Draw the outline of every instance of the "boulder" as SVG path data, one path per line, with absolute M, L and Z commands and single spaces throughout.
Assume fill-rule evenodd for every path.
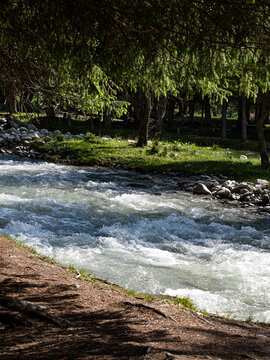
M 269 186 L 269 181 L 262 179 L 257 179 L 254 181 L 254 185 L 257 186 L 262 187 L 260 188 L 265 188 Z
M 221 188 L 221 189 L 216 192 L 216 196 L 221 198 L 225 198 L 227 199 L 231 197 L 231 192 L 228 188 L 224 187 Z
M 211 195 L 212 194 L 211 192 L 206 185 L 202 183 L 198 183 L 196 187 L 194 188 L 193 193 L 196 194 L 204 194 L 208 195 L 207 194 Z
M 53 136 L 61 135 L 62 134 L 60 130 L 56 130 L 53 132 Z

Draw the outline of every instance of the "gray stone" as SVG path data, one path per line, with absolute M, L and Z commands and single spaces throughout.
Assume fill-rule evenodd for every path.
M 28 129 L 35 131 L 37 131 L 38 130 L 36 126 L 32 124 L 28 124 Z
M 239 184 L 231 191 L 234 193 L 243 193 L 243 190 L 250 191 L 252 190 L 252 187 L 248 184 L 245 182 L 243 182 Z
M 194 188 L 193 193 L 196 194 L 210 194 L 208 195 L 212 194 L 211 192 L 206 185 L 202 183 L 198 183 L 196 187 Z
M 259 187 L 256 186 L 254 189 L 254 194 L 259 195 L 261 195 L 263 192 L 263 190 Z
M 240 155 L 240 159 L 243 160 L 248 160 L 248 157 L 245 155 Z
M 269 186 L 269 181 L 262 179 L 257 179 L 254 181 L 254 185 L 256 186 L 260 186 L 261 188 L 265 188 Z
M 231 196 L 231 192 L 228 188 L 224 187 L 221 188 L 221 189 L 216 192 L 216 196 L 220 197 L 221 198 L 230 198 Z
M 60 130 L 56 130 L 53 132 L 53 136 L 56 136 L 61 134 L 61 131 Z
M 40 132 L 42 135 L 46 135 L 50 132 L 46 129 L 41 129 Z
M 223 183 L 223 187 L 225 187 L 229 189 L 231 192 L 237 185 L 238 187 L 238 183 L 234 180 L 228 180 Z

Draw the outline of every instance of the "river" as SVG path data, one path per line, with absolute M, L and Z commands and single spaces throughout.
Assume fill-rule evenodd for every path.
M 0 233 L 13 236 L 36 248 L 40 253 L 54 257 L 62 263 L 85 269 L 96 276 L 137 291 L 183 296 L 189 296 L 200 309 L 245 320 L 251 314 L 254 320 L 270 322 L 270 239 L 269 216 L 261 217 L 241 208 L 226 208 L 217 202 L 179 191 L 176 179 L 163 176 L 150 176 L 128 171 L 90 167 L 75 167 L 21 159 L 13 157 L 0 156 Z

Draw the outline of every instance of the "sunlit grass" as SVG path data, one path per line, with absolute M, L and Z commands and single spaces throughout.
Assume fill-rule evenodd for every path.
M 39 148 L 43 148 L 43 152 L 53 152 L 51 159 L 56 161 L 55 155 L 61 155 L 61 159 L 67 159 L 67 162 L 74 165 L 89 165 L 112 166 L 119 164 L 126 167 L 146 172 L 174 172 L 185 175 L 200 174 L 205 173 L 219 176 L 221 174 L 237 180 L 253 181 L 257 178 L 262 178 L 269 179 L 269 171 L 261 168 L 260 163 L 260 157 L 258 152 L 254 151 L 230 149 L 215 145 L 211 146 L 199 146 L 194 143 L 175 141 L 157 141 L 149 142 L 149 146 L 142 148 L 136 148 L 135 142 L 116 138 L 111 140 L 99 139 L 90 139 L 87 141 L 81 139 L 71 140 L 66 139 L 59 141 L 55 138 L 45 145 L 36 144 L 35 146 Z M 244 160 L 239 158 L 242 154 L 248 158 Z

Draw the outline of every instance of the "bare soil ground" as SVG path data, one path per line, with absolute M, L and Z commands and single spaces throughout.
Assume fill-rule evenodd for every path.
M 180 359 L 184 360 L 207 359 L 270 359 L 270 325 L 252 324 L 208 315 L 198 314 L 190 310 L 180 309 L 176 306 L 162 302 L 152 302 L 122 294 L 121 289 L 108 284 L 81 280 L 71 271 L 45 260 L 37 254 L 33 254 L 23 247 L 19 247 L 10 241 L 0 237 L 0 359 L 16 360 L 33 359 L 136 359 L 147 360 Z

